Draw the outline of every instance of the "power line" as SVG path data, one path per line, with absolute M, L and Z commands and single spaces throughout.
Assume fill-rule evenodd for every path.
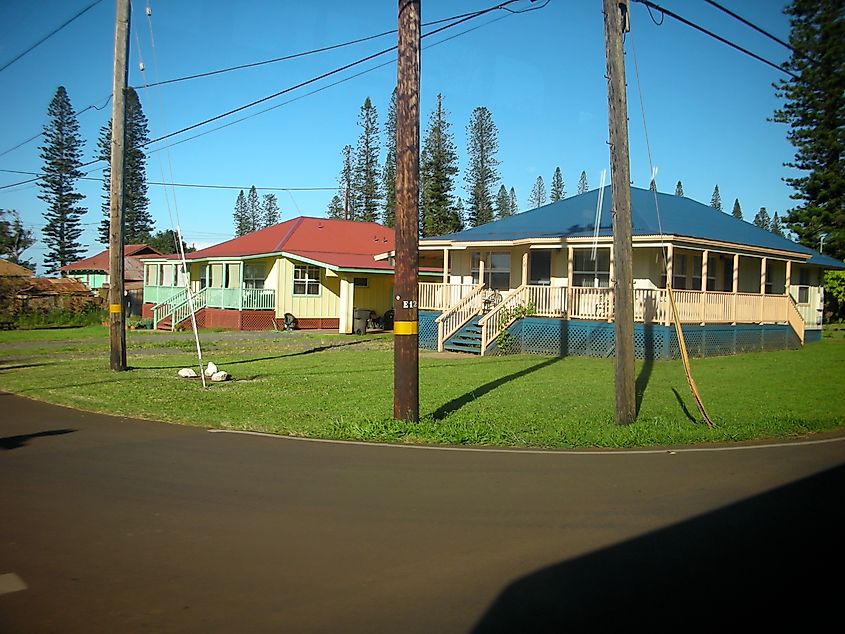
M 737 50 L 782 72 L 787 74 L 796 79 L 799 79 L 798 75 L 787 69 L 758 55 L 703 27 L 690 21 L 675 13 L 649 0 L 632 0 L 649 8 L 653 8 L 668 16 L 673 18 Z
M 59 32 L 89 10 L 101 2 L 103 0 L 96 0 L 78 12 L 73 16 L 49 33 L 37 42 L 16 56 L 11 60 L 0 67 L 0 73 L 4 70 L 33 50 L 43 43 L 51 37 Z
M 744 18 L 713 0 L 705 0 L 705 2 L 736 19 L 765 36 L 787 48 L 794 53 L 798 52 L 788 43 Z

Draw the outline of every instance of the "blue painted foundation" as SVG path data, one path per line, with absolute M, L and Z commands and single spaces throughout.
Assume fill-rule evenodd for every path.
M 508 337 L 502 337 L 488 347 L 487 354 L 534 354 L 550 356 L 574 356 L 613 357 L 615 350 L 615 332 L 613 323 L 529 317 L 518 320 L 508 328 Z M 797 348 L 801 344 L 789 325 L 763 324 L 740 324 L 736 325 L 683 325 L 684 336 L 690 356 L 697 357 L 730 355 L 745 352 L 783 350 Z M 634 324 L 635 356 L 640 359 L 674 359 L 681 358 L 674 326 L 653 324 Z M 419 315 L 419 348 L 437 350 L 437 312 L 421 311 Z M 806 342 L 821 340 L 821 331 L 806 331 Z

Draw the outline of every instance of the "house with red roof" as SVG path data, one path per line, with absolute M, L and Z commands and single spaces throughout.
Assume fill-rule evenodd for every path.
M 156 328 L 174 328 L 189 318 L 193 308 L 199 327 L 219 327 L 243 330 L 271 329 L 282 326 L 288 313 L 294 317 L 299 328 L 337 329 L 341 333 L 353 333 L 354 309 L 365 309 L 381 316 L 393 306 L 393 264 L 383 255 L 394 250 L 394 230 L 379 224 L 313 217 L 298 217 L 186 255 L 186 270 L 177 256 L 144 257 L 144 315 L 152 318 Z M 440 270 L 427 270 L 420 274 L 440 275 Z
M 106 249 L 95 255 L 64 266 L 59 269 L 66 277 L 73 278 L 85 284 L 90 290 L 95 291 L 108 284 L 110 267 L 109 258 L 109 249 Z M 126 244 L 124 248 L 124 284 L 127 289 L 140 288 L 144 278 L 144 266 L 141 260 L 145 257 L 156 256 L 161 256 L 160 252 L 145 244 Z

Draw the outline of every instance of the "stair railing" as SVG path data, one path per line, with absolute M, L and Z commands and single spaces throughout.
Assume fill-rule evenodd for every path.
M 182 288 L 177 292 L 170 296 L 168 299 L 153 306 L 152 312 L 153 314 L 153 321 L 152 328 L 157 329 L 159 323 L 172 314 L 175 307 L 187 301 L 187 288 Z
M 787 317 L 788 322 L 798 337 L 802 347 L 805 343 L 805 322 L 794 300 L 791 296 L 788 296 Z
M 192 307 L 194 314 L 207 306 L 206 287 L 192 295 L 193 302 L 189 302 L 186 297 L 185 302 L 175 307 L 172 312 L 171 326 L 171 330 L 175 330 L 176 326 L 190 316 Z
M 484 283 L 475 286 L 473 290 L 456 304 L 437 317 L 435 321 L 438 328 L 438 351 L 443 352 L 445 342 L 470 320 L 481 312 L 483 300 Z
M 529 298 L 529 290 L 528 285 L 522 285 L 516 289 L 504 300 L 497 305 L 478 321 L 481 328 L 481 345 L 480 354 L 483 356 L 489 343 L 496 339 L 502 331 L 511 325 L 516 319 L 511 309 L 517 306 L 524 305 Z

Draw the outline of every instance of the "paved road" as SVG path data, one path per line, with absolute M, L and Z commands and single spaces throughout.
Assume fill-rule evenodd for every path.
M 440 450 L 330 443 L 234 434 L 88 414 L 0 394 L 0 630 L 4 633 L 266 632 L 401 633 L 572 631 L 639 625 L 658 629 L 771 624 L 808 627 L 840 612 L 845 438 L 724 451 L 530 453 Z

